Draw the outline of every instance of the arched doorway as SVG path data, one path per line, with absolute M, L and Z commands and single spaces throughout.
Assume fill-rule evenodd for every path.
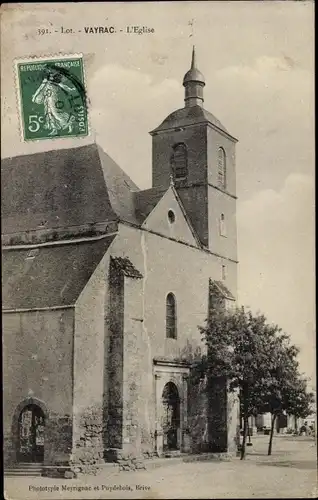
M 176 450 L 180 449 L 180 431 L 180 400 L 178 390 L 175 384 L 169 381 L 165 386 L 162 394 L 163 412 L 163 450 Z
M 22 410 L 19 415 L 18 422 L 17 462 L 43 462 L 44 458 L 44 440 L 45 418 L 43 410 L 36 404 L 27 404 Z

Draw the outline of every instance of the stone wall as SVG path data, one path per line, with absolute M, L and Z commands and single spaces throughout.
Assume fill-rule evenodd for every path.
M 149 426 L 152 422 L 147 422 L 147 417 L 150 417 L 149 412 L 147 416 L 147 405 L 152 401 L 145 401 L 146 394 L 145 393 L 146 388 L 145 384 L 151 379 L 152 375 L 149 371 L 148 366 L 147 349 L 144 337 L 143 327 L 142 290 L 143 292 L 142 280 L 126 276 L 124 282 L 124 297 L 125 301 L 124 322 L 124 362 L 123 385 L 123 450 L 129 455 L 137 457 L 141 457 L 143 451 L 150 451 L 154 443 L 149 443 Z M 151 399 L 151 394 L 147 397 Z
M 112 255 L 129 256 L 135 267 L 143 274 L 143 279 L 137 280 L 125 278 L 124 313 L 124 326 L 125 338 L 123 375 L 128 390 L 124 394 L 123 438 L 128 440 L 122 445 L 127 450 L 131 445 L 131 441 L 140 441 L 142 454 L 151 454 L 155 451 L 157 425 L 155 412 L 156 404 L 155 400 L 154 357 L 161 357 L 167 360 L 180 360 L 192 362 L 200 357 L 205 348 L 198 327 L 204 324 L 208 314 L 209 302 L 208 292 L 209 276 L 213 280 L 220 280 L 221 259 L 206 252 L 180 244 L 160 236 L 121 225 L 118 236 L 111 247 Z M 197 389 L 188 397 L 189 413 L 188 432 L 183 433 L 187 449 L 205 449 L 208 445 L 206 418 L 207 409 L 204 402 L 205 394 L 200 394 L 200 403 L 197 399 L 198 394 Z M 176 339 L 166 338 L 165 321 L 166 305 L 166 295 L 170 292 L 174 293 L 177 302 L 178 324 L 178 334 Z M 236 295 L 236 280 L 231 275 L 223 283 Z M 138 434 L 135 425 L 139 426 L 141 434 Z M 191 445 L 191 431 L 195 434 Z
M 88 408 L 79 415 L 79 423 L 77 430 L 75 449 L 73 449 L 72 464 L 78 472 L 87 472 L 91 469 L 93 469 L 104 461 L 104 453 L 103 436 L 105 431 L 104 426 L 102 405 L 98 405 Z
M 223 452 L 227 451 L 227 387 L 226 380 L 221 377 L 209 380 L 207 389 L 208 395 L 208 419 L 209 447 L 212 452 Z
M 238 432 L 238 404 L 236 394 L 228 392 L 226 379 L 220 378 L 215 378 L 211 380 L 202 379 L 197 383 L 192 386 L 189 398 L 189 427 L 191 439 L 191 451 L 195 453 L 199 453 L 208 451 L 217 453 L 230 452 L 236 451 L 236 443 Z
M 60 465 L 69 463 L 72 451 L 72 416 L 67 414 L 66 415 L 62 415 L 55 413 L 51 413 L 46 423 L 44 436 L 45 448 L 45 456 L 44 461 L 45 465 L 55 464 Z
M 237 239 L 236 216 L 236 199 L 209 185 L 208 190 L 208 205 L 209 227 L 209 248 L 211 251 L 235 261 L 237 260 Z M 223 229 L 225 236 L 221 234 L 220 227 L 221 213 L 224 216 Z M 237 263 L 230 260 L 228 265 L 232 265 L 236 271 L 237 269 Z
M 68 429 L 60 432 L 59 418 L 68 420 L 72 413 L 72 399 L 73 377 L 72 362 L 74 311 L 70 309 L 55 311 L 35 311 L 3 314 L 3 334 L 4 356 L 3 372 L 4 382 L 3 398 L 4 406 L 3 418 L 4 422 L 4 459 L 6 463 L 15 462 L 16 458 L 18 429 L 17 428 L 19 415 L 23 408 L 32 401 L 44 407 L 47 413 L 44 442 L 46 463 L 54 459 L 55 454 L 50 451 L 54 449 L 56 439 L 57 452 L 59 449 L 65 460 L 69 451 L 62 443 L 68 443 L 69 439 L 66 435 L 71 433 L 71 429 L 67 423 Z
M 82 470 L 93 470 L 95 465 L 103 461 L 104 440 L 107 435 L 106 429 L 107 417 L 107 406 L 104 401 L 108 398 L 107 389 L 108 369 L 108 325 L 106 315 L 107 310 L 106 306 L 108 298 L 108 271 L 109 255 L 105 254 L 81 294 L 76 304 L 75 314 L 74 355 L 74 407 L 73 420 L 74 426 L 72 463 Z
M 111 260 L 109 272 L 109 331 L 110 335 L 108 361 L 109 391 L 107 395 L 108 406 L 107 427 L 107 439 L 105 443 L 107 448 L 121 449 L 122 445 L 123 411 L 123 383 L 124 341 L 123 337 L 124 333 L 124 277 L 115 266 Z
M 188 175 L 185 187 L 183 182 L 176 182 L 176 187 L 189 217 L 201 241 L 207 246 L 209 239 L 207 191 L 207 166 L 208 162 L 207 149 L 207 126 L 198 124 L 194 127 L 186 127 L 177 131 L 173 130 L 163 131 L 153 136 L 152 154 L 153 162 L 152 177 L 153 183 L 153 187 L 167 188 L 170 183 L 170 178 L 171 170 L 170 161 L 173 150 L 173 146 L 177 143 L 185 143 L 187 150 Z
M 208 182 L 214 186 L 218 186 L 218 153 L 219 147 L 223 148 L 226 155 L 226 191 L 235 197 L 236 193 L 236 164 L 235 153 L 236 143 L 232 140 L 223 134 L 221 134 L 216 130 L 211 127 L 207 127 L 207 144 L 208 152 L 207 156 L 208 164 Z
M 208 410 L 207 403 L 206 380 L 205 378 L 194 380 L 194 375 L 193 371 L 190 375 L 189 401 L 188 405 L 189 411 L 189 429 L 191 448 L 190 447 L 192 453 L 200 453 L 208 450 L 209 446 L 208 439 Z
M 173 130 L 162 131 L 152 137 L 152 183 L 153 187 L 168 188 L 170 181 L 170 176 L 171 170 L 170 161 L 173 150 L 173 146 L 177 143 L 185 143 L 187 148 L 188 168 L 188 182 L 195 184 L 204 183 L 207 179 L 207 165 L 208 161 L 207 152 L 207 126 L 198 124 L 194 127 L 186 127 L 177 131 Z

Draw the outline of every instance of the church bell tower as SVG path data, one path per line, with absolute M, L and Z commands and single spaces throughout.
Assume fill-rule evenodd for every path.
M 205 80 L 203 75 L 198 70 L 196 66 L 196 58 L 195 47 L 193 47 L 192 56 L 191 67 L 189 71 L 185 75 L 183 81 L 183 85 L 185 88 L 185 107 L 190 107 L 198 105 L 202 107 L 204 99 L 203 98 L 203 89 L 205 85 Z
M 164 190 L 168 188 L 172 174 L 174 183 L 186 211 L 196 231 L 203 246 L 217 255 L 235 263 L 237 258 L 236 229 L 236 193 L 235 148 L 237 141 L 214 115 L 203 108 L 205 79 L 197 67 L 195 46 L 193 47 L 191 65 L 184 77 L 183 84 L 185 90 L 184 107 L 173 112 L 155 129 L 151 132 L 152 138 L 152 180 L 153 188 Z

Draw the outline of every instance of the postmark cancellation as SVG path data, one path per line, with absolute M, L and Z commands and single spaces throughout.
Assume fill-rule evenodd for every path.
M 84 137 L 88 135 L 88 118 L 83 57 L 81 53 L 73 55 L 63 55 L 15 60 L 15 70 L 17 90 L 17 103 L 20 120 L 22 140 L 28 141 L 55 138 L 72 137 Z

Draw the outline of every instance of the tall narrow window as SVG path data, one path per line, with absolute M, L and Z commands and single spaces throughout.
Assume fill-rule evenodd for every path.
M 222 265 L 222 272 L 221 270 L 222 275 L 221 273 L 222 280 L 225 280 L 226 278 L 226 270 L 227 272 L 226 267 L 225 265 Z
M 169 293 L 166 298 L 166 337 L 169 338 L 176 338 L 177 336 L 177 322 L 176 307 L 176 303 L 175 296 L 171 293 Z
M 219 224 L 220 226 L 220 235 L 224 237 L 226 237 L 226 230 L 225 217 L 224 213 L 221 213 L 220 218 Z
M 219 148 L 218 153 L 218 186 L 223 189 L 226 189 L 226 181 L 227 183 L 226 174 L 226 157 L 225 152 L 223 148 Z
M 173 152 L 171 158 L 171 167 L 173 175 L 175 180 L 179 180 L 186 179 L 188 174 L 187 157 L 187 149 L 184 143 L 179 143 L 173 147 Z

